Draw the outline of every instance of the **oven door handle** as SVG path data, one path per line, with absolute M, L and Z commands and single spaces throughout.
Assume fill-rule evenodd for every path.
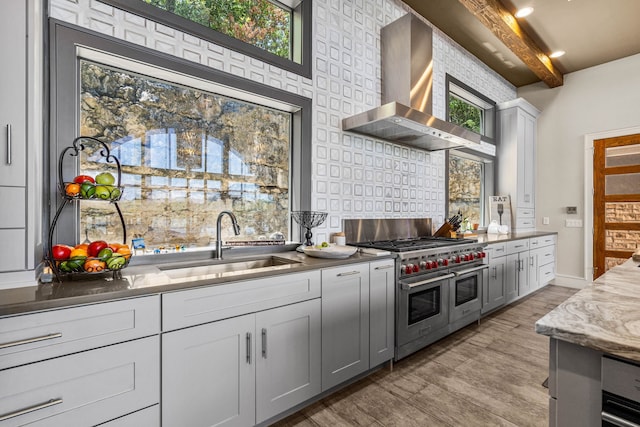
M 449 279 L 455 276 L 452 272 L 444 275 L 429 279 L 413 283 L 401 282 L 402 290 L 408 290 L 417 287 L 437 282 Z
M 622 427 L 640 427 L 638 424 L 609 413 L 605 411 L 602 411 L 601 414 L 602 421 L 605 421 L 615 426 Z
M 452 273 L 457 277 L 470 273 L 486 269 L 490 268 L 488 264 L 483 264 L 483 265 L 476 267 L 471 268 L 461 271 L 456 271 Z

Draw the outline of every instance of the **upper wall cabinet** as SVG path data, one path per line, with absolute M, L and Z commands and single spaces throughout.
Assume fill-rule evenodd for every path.
M 512 229 L 517 230 L 535 229 L 535 151 L 537 115 L 541 112 L 522 98 L 518 98 L 498 105 L 499 138 L 498 153 L 498 195 L 510 195 L 512 202 L 512 212 L 513 216 Z

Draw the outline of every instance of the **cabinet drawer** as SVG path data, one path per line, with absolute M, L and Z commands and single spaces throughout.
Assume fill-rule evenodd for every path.
M 535 211 L 534 209 L 526 208 L 518 208 L 516 212 L 516 217 L 519 218 L 534 218 L 535 216 Z
M 543 247 L 548 246 L 555 245 L 556 241 L 556 235 L 546 235 L 548 236 L 543 236 L 532 238 L 530 240 L 530 245 L 532 248 L 535 247 Z
M 26 223 L 25 216 L 26 218 L 25 189 L 22 187 L 0 187 L 0 198 L 3 202 L 3 206 L 0 210 L 0 228 L 24 228 Z
M 0 241 L 5 242 L 11 242 L 11 244 L 0 247 L 0 272 L 21 271 L 25 269 L 26 265 L 26 234 L 25 229 L 0 229 Z
M 535 218 L 517 218 L 516 220 L 516 224 L 515 228 L 518 229 L 534 228 L 535 226 Z
M 550 263 L 543 266 L 539 267 L 539 282 L 540 280 L 539 286 L 545 285 L 555 278 L 555 263 Z
M 160 329 L 160 304 L 159 295 L 118 301 L 8 317 L 0 319 L 0 369 L 11 367 L 85 350 L 159 333 Z
M 543 266 L 555 262 L 555 247 L 551 246 L 549 247 L 545 247 L 541 248 L 537 251 L 538 257 L 538 265 Z
M 507 246 L 505 242 L 500 243 L 493 243 L 488 245 L 484 250 L 487 254 L 487 258 L 488 258 L 487 262 L 491 262 L 491 259 L 500 257 L 506 255 L 507 251 Z
M 602 357 L 602 390 L 618 395 L 636 402 L 640 401 L 640 366 L 620 361 L 606 357 Z
M 3 389 L 0 398 L 0 417 L 10 417 L 1 423 L 3 427 L 23 425 L 38 426 L 62 426 L 69 427 L 95 425 L 155 404 L 159 403 L 159 379 L 160 365 L 159 336 L 155 336 L 137 340 L 1 371 L 0 384 L 12 384 Z M 22 415 L 10 416 L 21 412 Z
M 218 320 L 315 298 L 320 297 L 320 270 L 307 272 L 291 274 L 201 288 L 162 294 L 162 330 L 167 331 Z
M 507 247 L 507 255 L 520 252 L 525 251 L 529 249 L 529 239 L 522 239 L 518 240 L 510 241 L 506 243 Z

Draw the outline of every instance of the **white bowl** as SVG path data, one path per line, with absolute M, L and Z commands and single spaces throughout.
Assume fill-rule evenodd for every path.
M 312 257 L 323 258 L 347 258 L 354 254 L 358 249 L 357 247 L 349 246 L 344 246 L 331 244 L 327 247 L 319 248 L 312 246 L 304 247 L 303 252 L 307 255 Z

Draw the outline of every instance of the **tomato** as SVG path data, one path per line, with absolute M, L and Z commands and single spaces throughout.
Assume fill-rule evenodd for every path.
M 75 177 L 73 181 L 74 183 L 81 184 L 85 182 L 95 183 L 95 182 L 94 178 L 88 175 L 79 175 Z
M 69 258 L 72 250 L 72 248 L 66 245 L 54 245 L 52 248 L 52 255 L 55 261 L 56 260 L 65 260 Z
M 99 252 L 104 249 L 108 247 L 108 243 L 107 242 L 102 240 L 97 240 L 99 241 L 94 241 L 89 244 L 88 249 L 88 254 L 90 257 L 94 257 L 98 256 Z

